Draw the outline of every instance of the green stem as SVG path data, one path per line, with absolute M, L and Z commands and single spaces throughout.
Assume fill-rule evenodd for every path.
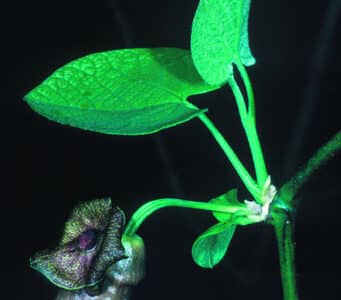
M 284 214 L 276 214 L 274 224 L 276 234 L 279 253 L 280 266 L 282 283 L 283 295 L 283 300 L 298 300 L 298 297 L 296 287 L 296 277 L 294 259 L 295 257 L 293 235 L 293 224 L 290 219 L 288 219 L 287 215 L 283 213 Z
M 210 211 L 214 212 L 233 213 L 242 208 L 238 207 L 231 207 L 224 205 L 220 205 L 212 203 L 206 202 L 191 201 L 179 199 L 171 198 L 163 198 L 148 202 L 143 205 L 135 211 L 125 229 L 124 235 L 129 236 L 133 236 L 139 228 L 146 218 L 147 218 L 154 212 L 162 208 L 169 207 L 177 207 L 194 209 Z M 247 208 L 244 209 L 247 211 Z
M 243 64 L 242 63 L 238 63 L 240 64 L 237 64 L 237 68 L 241 76 L 245 87 L 248 100 L 248 113 L 251 118 L 255 121 L 255 105 L 254 94 L 251 82 L 247 72 Z
M 246 106 L 244 98 L 238 85 L 232 75 L 228 81 L 234 95 L 244 131 L 245 131 L 252 157 L 256 174 L 258 186 L 262 188 L 265 182 L 268 177 L 268 175 L 263 154 L 259 139 L 257 132 L 256 125 L 254 117 L 251 112 L 249 116 Z M 252 111 L 254 111 L 253 105 L 253 92 L 249 91 L 248 96 L 252 98 L 248 100 Z M 249 81 L 246 81 L 245 85 L 249 88 L 246 89 L 251 89 L 251 85 Z M 245 75 L 243 71 L 244 76 L 243 78 L 244 80 Z
M 329 141 L 317 150 L 314 154 L 308 161 L 306 165 L 294 176 L 286 183 L 282 186 L 279 192 L 279 197 L 284 204 L 289 207 L 297 206 L 297 203 L 293 202 L 297 201 L 297 197 L 295 197 L 300 190 L 303 186 L 314 173 L 324 164 L 330 159 L 334 157 L 337 152 L 341 150 L 341 130 L 333 136 Z
M 273 221 L 271 223 L 274 225 L 278 244 L 283 290 L 284 300 L 298 300 L 296 285 L 294 258 L 293 224 L 290 217 L 295 210 L 298 204 L 297 194 L 310 177 L 324 164 L 329 160 L 334 157 L 337 152 L 341 150 L 341 130 L 336 135 L 320 148 L 316 152 L 308 161 L 304 168 L 303 168 L 285 184 L 281 187 L 277 196 L 274 202 L 271 206 L 270 213 Z
M 261 191 L 254 180 L 251 176 L 238 157 L 234 151 L 225 139 L 220 132 L 215 126 L 212 121 L 208 118 L 206 114 L 199 114 L 199 118 L 207 128 L 213 136 L 218 144 L 224 152 L 228 159 L 243 182 L 246 188 L 257 201 L 261 201 Z
M 267 171 L 263 154 L 262 149 L 259 138 L 255 123 L 255 122 L 251 121 L 251 124 L 250 124 L 248 129 L 247 136 L 249 143 L 253 159 L 256 172 L 257 181 L 258 185 L 262 188 L 264 185 L 268 177 L 269 176 Z

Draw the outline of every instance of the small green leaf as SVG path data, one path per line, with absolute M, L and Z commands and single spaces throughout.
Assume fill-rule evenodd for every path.
M 202 112 L 185 100 L 188 96 L 207 92 L 219 88 L 205 83 L 197 72 L 193 64 L 190 52 L 186 50 L 174 48 L 156 48 L 154 49 L 130 49 L 116 50 L 92 54 L 73 61 L 60 68 L 38 86 L 28 93 L 24 98 L 35 111 L 51 120 L 76 127 L 106 134 L 133 135 L 149 134 L 188 121 Z
M 194 63 L 200 74 L 208 84 L 221 85 L 227 82 L 229 77 L 233 75 L 233 68 L 232 63 L 238 64 L 242 63 L 247 66 L 253 65 L 255 61 L 249 46 L 248 35 L 248 21 L 250 5 L 250 0 L 200 0 L 198 7 L 195 14 L 192 26 L 191 43 L 191 49 Z
M 218 223 L 207 230 L 196 239 L 192 247 L 192 256 L 196 264 L 204 268 L 212 268 L 220 262 L 225 255 L 236 228 L 236 225 L 227 223 Z
M 232 189 L 227 192 L 215 198 L 210 200 L 210 202 L 221 205 L 228 206 L 232 206 L 236 207 L 236 211 L 239 208 L 244 207 L 242 203 L 238 201 L 238 190 L 236 189 Z M 229 213 L 213 212 L 213 216 L 219 221 L 221 222 L 225 222 L 231 220 L 232 216 L 233 213 Z

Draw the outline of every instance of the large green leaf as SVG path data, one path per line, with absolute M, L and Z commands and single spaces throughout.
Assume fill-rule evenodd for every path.
M 200 266 L 204 268 L 212 268 L 220 262 L 225 255 L 235 231 L 237 225 L 226 223 L 218 223 L 207 230 L 196 239 L 192 247 L 192 256 L 195 262 Z
M 242 63 L 247 66 L 253 65 L 255 60 L 250 51 L 248 37 L 248 20 L 250 5 L 250 0 L 200 0 L 198 7 L 195 14 L 192 26 L 191 43 L 191 49 L 194 63 L 200 74 L 206 82 L 216 85 L 221 85 L 227 82 L 228 78 L 233 75 L 233 70 L 232 63 L 238 64 Z
M 205 83 L 197 72 L 193 64 L 190 52 L 186 50 L 174 48 L 157 48 L 153 49 L 130 49 L 116 50 L 92 54 L 73 61 L 60 68 L 38 86 L 28 93 L 24 98 L 35 111 L 51 120 L 84 129 L 108 134 L 135 135 L 152 133 L 184 122 L 196 116 L 202 112 L 186 101 L 187 96 L 203 93 L 219 88 Z

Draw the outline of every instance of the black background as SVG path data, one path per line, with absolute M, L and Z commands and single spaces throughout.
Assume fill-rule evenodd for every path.
M 247 196 L 233 170 L 203 125 L 197 120 L 149 136 L 129 137 L 100 135 L 53 123 L 32 112 L 22 100 L 24 95 L 57 68 L 71 60 L 93 52 L 130 47 L 147 47 L 170 46 L 188 48 L 192 17 L 198 0 L 162 0 L 38 1 L 14 1 L 4 5 L 0 19 L 2 48 L 1 138 L 2 142 L 2 248 L 5 252 L 1 266 L 2 286 L 1 293 L 11 295 L 11 299 L 52 299 L 57 290 L 28 266 L 28 258 L 37 250 L 57 245 L 64 222 L 73 206 L 78 202 L 108 195 L 130 216 L 135 209 L 148 200 L 164 197 L 177 197 L 203 201 L 238 186 L 242 199 Z M 338 1 L 276 0 L 272 1 L 253 1 L 250 19 L 250 44 L 258 63 L 248 69 L 255 89 L 258 127 L 269 171 L 278 187 L 340 128 L 340 98 L 339 94 L 341 58 L 340 29 L 336 8 Z M 271 227 L 260 224 L 238 229 L 224 261 L 213 270 L 200 269 L 193 263 L 190 252 L 192 241 L 214 221 L 208 213 L 170 209 L 158 213 L 146 221 L 139 232 L 144 239 L 148 251 L 146 278 L 135 290 L 133 299 L 278 299 L 282 298 L 276 246 Z M 302 202 L 297 215 L 296 237 L 298 285 L 301 299 L 335 299 L 339 298 L 340 268 L 340 157 L 336 158 L 311 180 L 302 193 Z M 209 109 L 209 114 L 247 165 L 251 167 L 246 144 L 231 93 L 227 87 L 219 91 L 190 99 L 198 106 Z M 297 139 L 298 151 L 290 152 L 293 139 Z M 306 125 L 303 134 L 299 129 L 302 122 Z M 334 3 L 335 9 L 329 9 L 329 3 Z

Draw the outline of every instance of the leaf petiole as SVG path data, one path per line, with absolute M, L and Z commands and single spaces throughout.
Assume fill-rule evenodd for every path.
M 248 102 L 248 114 L 251 119 L 255 122 L 255 104 L 253 88 L 249 77 L 244 65 L 240 62 L 241 63 L 236 64 L 236 66 L 240 74 L 244 84 L 247 96 Z
M 228 159 L 243 182 L 245 186 L 250 193 L 257 201 L 261 201 L 261 190 L 249 173 L 232 148 L 213 123 L 207 116 L 207 115 L 203 113 L 198 115 L 198 117 L 203 123 L 207 128 L 213 136 L 218 144 L 224 152 Z
M 248 99 L 249 107 L 249 111 L 246 107 L 246 103 L 243 95 L 236 81 L 233 76 L 229 76 L 228 82 L 231 88 L 235 98 L 236 102 L 242 125 L 244 129 L 248 142 L 252 157 L 257 179 L 257 183 L 259 188 L 263 188 L 264 185 L 268 177 L 268 175 L 262 150 L 259 139 L 256 127 L 255 116 L 254 98 L 251 84 L 245 68 L 240 64 L 238 68 L 241 72 L 242 78 L 246 87 Z M 259 203 L 264 204 L 264 199 L 255 198 Z

